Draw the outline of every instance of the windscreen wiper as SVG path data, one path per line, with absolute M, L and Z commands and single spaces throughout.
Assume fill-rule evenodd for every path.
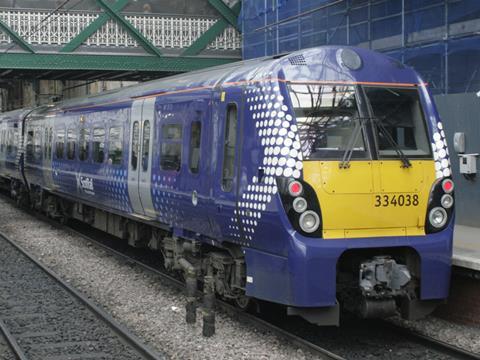
M 376 118 L 371 118 L 373 124 L 377 127 L 378 131 L 383 134 L 385 138 L 395 151 L 401 160 L 402 162 L 402 167 L 405 168 L 410 168 L 412 165 L 410 161 L 398 144 L 393 138 L 389 131 L 386 128 L 381 120 L 382 119 Z M 381 118 L 384 119 L 385 117 Z
M 362 130 L 363 126 L 363 118 L 359 117 L 355 119 L 358 120 L 355 125 L 354 131 L 350 137 L 346 148 L 341 162 L 339 163 L 339 167 L 342 169 L 346 169 L 350 167 L 350 163 L 353 153 L 355 149 L 355 145 L 357 142 Z

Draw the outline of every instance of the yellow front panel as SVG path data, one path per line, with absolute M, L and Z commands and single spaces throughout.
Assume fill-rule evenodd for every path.
M 381 161 L 352 161 L 349 169 L 339 169 L 339 161 L 304 161 L 304 179 L 314 188 L 321 206 L 323 223 L 324 239 L 363 237 L 421 235 L 425 234 L 424 225 L 428 200 L 431 187 L 435 180 L 434 161 L 411 161 L 412 167 L 402 169 L 400 160 L 383 160 Z

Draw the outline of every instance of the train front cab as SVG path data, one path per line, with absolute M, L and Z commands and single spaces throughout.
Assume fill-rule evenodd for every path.
M 289 314 L 302 316 L 317 324 L 330 325 L 338 323 L 339 305 L 366 318 L 390 316 L 399 311 L 404 318 L 411 319 L 422 317 L 432 311 L 438 302 L 448 296 L 453 225 L 453 183 L 450 179 L 450 170 L 447 150 L 441 123 L 427 124 L 427 119 L 439 119 L 424 86 L 389 84 L 321 84 L 289 83 L 289 91 L 296 118 L 304 158 L 303 178 L 299 180 L 289 179 L 280 188 L 289 223 L 296 230 L 291 240 L 288 262 L 293 307 L 289 307 Z

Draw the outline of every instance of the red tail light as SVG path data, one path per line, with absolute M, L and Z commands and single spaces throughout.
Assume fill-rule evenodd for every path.
M 288 186 L 289 194 L 294 197 L 301 195 L 301 194 L 303 191 L 303 187 L 301 183 L 297 181 L 292 181 Z
M 444 179 L 442 183 L 442 188 L 445 193 L 451 193 L 454 189 L 454 185 L 453 181 L 449 179 Z

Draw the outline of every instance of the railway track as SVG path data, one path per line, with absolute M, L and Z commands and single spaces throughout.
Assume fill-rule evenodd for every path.
M 269 331 L 273 333 L 278 337 L 321 359 L 349 359 L 348 354 L 342 354 L 334 350 L 330 350 L 316 342 L 309 339 L 296 332 L 289 329 L 288 321 L 275 323 L 268 318 L 262 318 L 256 315 L 245 312 L 226 302 L 218 300 L 216 305 L 225 312 L 241 321 L 252 325 L 260 329 Z M 378 321 L 368 322 L 381 332 L 386 331 L 402 337 L 422 346 L 430 350 L 430 353 L 440 355 L 440 359 L 451 359 L 480 360 L 480 355 L 472 353 L 439 340 L 424 335 L 386 321 Z M 184 283 L 176 278 L 166 273 L 156 265 L 148 264 L 148 260 L 144 261 L 141 256 L 134 256 L 127 254 L 131 250 L 136 251 L 128 246 L 120 246 L 116 248 L 104 241 L 97 239 L 95 234 L 100 233 L 94 229 L 90 229 L 91 231 L 80 230 L 74 227 L 69 227 L 56 223 L 52 223 L 57 227 L 65 229 L 91 242 L 96 246 L 120 258 L 129 263 L 137 265 L 146 271 L 159 277 L 167 281 L 178 289 L 184 290 Z M 311 328 L 319 329 L 318 328 L 305 322 L 301 319 L 299 322 Z M 347 341 L 343 336 L 340 341 Z M 112 244 L 116 241 L 112 239 Z
M 364 358 L 367 354 L 359 353 L 351 357 L 347 349 L 354 345 L 351 341 L 366 342 L 364 338 L 355 340 L 356 333 L 351 340 L 337 329 L 329 328 L 325 330 L 306 323 L 300 319 L 284 321 L 275 316 L 276 320 L 266 317 L 262 318 L 256 315 L 244 312 L 230 304 L 222 301 L 217 301 L 216 306 L 241 322 L 253 325 L 257 329 L 271 332 L 279 338 L 296 346 L 317 358 L 328 359 Z M 128 263 L 138 266 L 144 270 L 166 281 L 172 286 L 180 290 L 184 289 L 183 282 L 172 276 L 162 271 L 158 264 L 154 264 L 150 253 L 150 259 L 145 260 L 145 252 L 141 255 L 131 253 L 139 251 L 122 244 L 106 233 L 99 237 L 100 232 L 92 228 L 87 229 L 83 226 L 81 231 L 77 228 L 60 224 L 42 215 L 30 212 L 30 214 L 58 228 L 79 236 L 106 251 Z M 446 343 L 409 330 L 403 327 L 384 321 L 374 321 L 368 326 L 362 325 L 361 333 L 365 332 L 363 328 L 375 327 L 378 333 L 390 332 L 392 339 L 403 343 L 408 340 L 408 346 L 418 346 L 426 349 L 424 354 L 416 358 L 422 358 L 426 353 L 429 358 L 440 359 L 480 359 L 479 355 L 459 348 Z M 397 358 L 389 353 L 390 344 L 378 345 L 377 358 Z M 333 333 L 334 340 L 323 337 L 323 333 Z M 324 339 L 328 346 L 323 345 Z M 365 338 L 370 335 L 365 334 Z
M 2 270 L 0 280 L 0 332 L 3 337 L 2 345 L 8 344 L 15 359 L 28 360 L 52 358 L 59 359 L 78 358 L 128 360 L 132 359 L 147 360 L 156 360 L 165 358 L 146 347 L 141 341 L 85 296 L 72 287 L 47 268 L 14 241 L 0 232 L 0 262 Z

